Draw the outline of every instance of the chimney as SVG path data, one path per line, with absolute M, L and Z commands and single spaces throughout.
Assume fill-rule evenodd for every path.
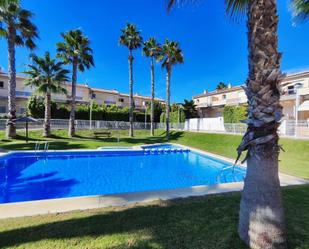
M 231 89 L 232 88 L 232 84 L 230 83 L 228 83 L 228 89 Z
M 209 92 L 206 90 L 204 90 L 203 93 L 206 94 Z

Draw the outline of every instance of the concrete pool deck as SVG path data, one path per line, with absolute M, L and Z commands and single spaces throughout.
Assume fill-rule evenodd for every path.
M 116 206 L 124 206 L 129 204 L 147 202 L 158 200 L 168 200 L 172 199 L 223 193 L 231 192 L 242 191 L 243 187 L 243 182 L 236 182 L 234 183 L 226 183 L 222 184 L 198 186 L 168 190 L 162 190 L 138 192 L 121 194 L 88 196 L 56 199 L 23 202 L 0 204 L 0 219 L 9 218 L 47 214 L 65 212 L 76 210 L 83 210 Z M 309 181 L 299 178 L 279 173 L 281 186 L 287 186 L 309 184 Z M 193 151 L 232 163 L 235 163 L 231 159 L 220 156 L 193 148 L 177 144 L 173 144 L 175 145 L 190 149 Z M 246 165 L 238 165 L 242 167 Z M 134 149 L 139 149 L 135 147 Z

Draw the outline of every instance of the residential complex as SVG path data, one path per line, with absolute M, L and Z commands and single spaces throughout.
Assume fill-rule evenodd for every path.
M 129 95 L 121 93 L 116 90 L 109 90 L 96 88 L 92 88 L 85 84 L 77 84 L 76 99 L 77 105 L 86 104 L 90 104 L 91 101 L 96 101 L 100 105 L 115 105 L 123 108 L 129 106 Z M 25 83 L 26 77 L 21 76 L 17 76 L 16 83 L 16 108 L 17 114 L 24 114 L 26 110 L 28 99 L 34 94 L 35 90 L 34 88 L 26 86 Z M 5 115 L 8 111 L 8 75 L 0 72 L 0 115 Z M 57 103 L 67 104 L 70 100 L 71 88 L 71 83 L 63 83 L 63 85 L 67 90 L 67 95 L 61 94 L 52 94 L 52 99 Z M 150 101 L 152 99 L 150 97 L 142 96 L 138 94 L 134 94 L 134 99 L 135 109 L 140 110 L 145 109 L 145 103 Z M 163 102 L 163 99 L 156 98 L 155 101 Z
M 309 119 L 309 71 L 300 72 L 292 74 L 288 74 L 281 83 L 282 94 L 281 98 L 281 102 L 283 109 L 284 118 L 288 120 L 305 120 Z M 230 83 L 227 89 L 208 92 L 205 89 L 204 93 L 193 97 L 193 99 L 198 109 L 199 117 L 203 118 L 212 117 L 223 117 L 223 110 L 226 105 L 243 105 L 247 103 L 247 98 L 242 86 L 237 86 L 233 87 Z

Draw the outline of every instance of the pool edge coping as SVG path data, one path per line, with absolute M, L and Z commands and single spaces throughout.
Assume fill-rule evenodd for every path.
M 242 191 L 243 187 L 243 182 L 235 182 L 233 183 L 227 183 L 212 185 L 205 185 L 174 189 L 135 192 L 129 193 L 106 195 L 101 195 L 59 198 L 46 200 L 41 200 L 22 202 L 8 203 L 0 204 L 0 219 L 12 218 L 60 213 L 79 210 L 84 210 L 111 207 L 114 206 L 124 206 L 136 203 L 144 203 L 159 200 L 167 200 L 191 197 Z M 307 180 L 285 174 L 279 173 L 280 181 L 282 186 L 301 185 L 309 183 Z M 192 147 L 174 143 L 159 143 L 162 144 L 169 144 L 187 148 L 195 152 L 221 160 L 225 161 L 229 163 L 235 163 L 232 159 L 201 150 Z M 136 150 L 140 151 L 144 145 L 134 146 L 128 148 L 129 151 Z M 80 150 L 57 150 L 48 152 L 66 152 L 81 151 Z M 10 151 L 4 155 L 16 153 L 21 152 L 21 151 Z M 94 152 L 99 150 L 82 150 L 82 151 L 90 151 Z M 240 167 L 246 167 L 245 165 L 237 164 Z M 35 151 L 22 151 L 28 153 Z

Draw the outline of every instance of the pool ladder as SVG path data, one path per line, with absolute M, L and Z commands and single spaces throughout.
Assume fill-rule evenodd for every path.
M 40 151 L 41 143 L 40 141 L 37 141 L 35 145 L 35 152 L 36 152 Z M 44 143 L 42 143 L 43 145 L 44 150 L 42 151 L 47 152 L 49 148 L 49 142 L 47 141 Z
M 224 176 L 224 181 L 225 183 L 229 182 L 227 180 L 227 176 L 225 175 L 223 175 L 223 173 L 231 169 L 232 169 L 232 174 L 233 172 L 232 178 L 235 183 L 237 180 L 234 173 L 235 173 L 235 165 L 227 167 L 226 167 L 220 170 L 219 174 L 217 176 L 217 182 L 219 183 L 222 176 Z

